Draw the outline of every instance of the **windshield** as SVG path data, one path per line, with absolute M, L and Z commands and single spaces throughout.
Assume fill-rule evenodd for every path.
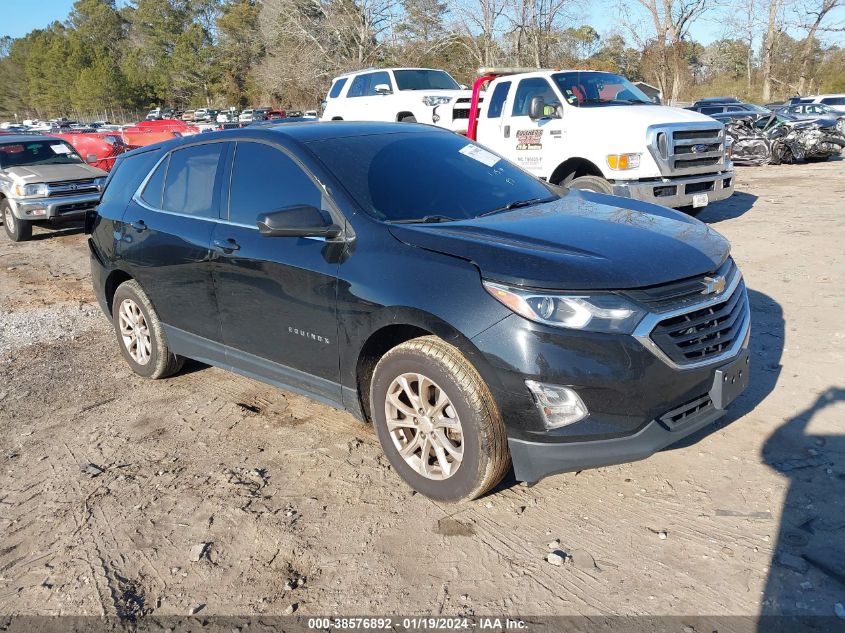
M 0 168 L 54 164 L 80 164 L 84 162 L 70 144 L 60 140 L 39 140 L 20 143 L 14 143 L 0 144 Z
M 459 90 L 460 86 L 449 74 L 444 71 L 436 70 L 394 70 L 394 76 L 398 90 Z
M 590 71 L 572 71 L 552 74 L 552 77 L 561 93 L 569 104 L 576 107 L 610 105 L 653 104 L 649 97 L 624 77 L 610 73 Z
M 446 132 L 425 132 L 379 134 L 329 139 L 309 142 L 309 148 L 330 170 L 364 211 L 379 220 L 393 221 L 470 219 L 517 204 L 558 198 L 543 183 L 500 157 L 460 136 Z

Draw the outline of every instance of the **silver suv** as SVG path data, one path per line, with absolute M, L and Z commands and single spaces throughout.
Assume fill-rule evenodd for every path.
M 16 242 L 30 239 L 34 222 L 55 223 L 82 218 L 97 205 L 107 175 L 105 171 L 88 165 L 70 144 L 61 139 L 47 136 L 17 135 L 0 136 L 0 212 L 7 237 Z

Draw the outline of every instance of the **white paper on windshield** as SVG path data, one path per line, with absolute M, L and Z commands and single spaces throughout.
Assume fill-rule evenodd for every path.
M 50 146 L 52 150 L 53 150 L 55 154 L 70 154 L 70 148 L 63 144 L 55 144 Z
M 500 158 L 494 154 L 475 145 L 467 144 L 459 152 L 482 163 L 487 166 L 491 167 L 500 161 Z

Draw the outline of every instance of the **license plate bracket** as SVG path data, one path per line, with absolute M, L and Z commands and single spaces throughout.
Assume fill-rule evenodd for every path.
M 692 206 L 695 208 L 706 207 L 709 203 L 709 197 L 707 193 L 700 194 L 693 194 Z
M 738 357 L 728 364 L 717 369 L 715 373 L 712 387 L 709 394 L 715 408 L 724 409 L 746 389 L 749 381 L 749 372 L 750 358 L 748 350 L 743 350 Z

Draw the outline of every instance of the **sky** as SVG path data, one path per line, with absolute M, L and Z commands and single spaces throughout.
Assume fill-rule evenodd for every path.
M 0 36 L 7 35 L 17 38 L 37 28 L 42 28 L 57 20 L 65 21 L 75 0 L 0 0 Z M 576 26 L 582 24 L 590 24 L 598 31 L 603 34 L 616 30 L 628 36 L 614 20 L 618 14 L 616 10 L 607 10 L 613 4 L 613 0 L 602 0 L 598 2 L 586 0 L 585 4 L 587 9 L 580 17 Z M 694 40 L 706 45 L 722 37 L 731 36 L 726 31 L 724 16 L 715 11 L 694 24 L 690 33 Z M 845 44 L 845 36 L 839 34 L 835 36 L 825 36 L 825 40 L 831 43 Z M 845 7 L 841 7 L 837 12 L 836 21 L 845 21 Z

